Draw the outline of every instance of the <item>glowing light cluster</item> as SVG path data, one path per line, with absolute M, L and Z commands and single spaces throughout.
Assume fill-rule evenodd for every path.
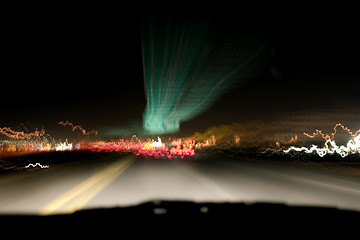
M 199 149 L 203 147 L 207 147 L 216 145 L 216 138 L 213 134 L 210 139 L 206 139 L 205 142 L 198 142 L 196 143 L 195 148 L 199 148 Z M 240 140 L 240 138 L 238 138 L 238 143 Z
M 0 141 L 0 152 L 25 152 L 46 151 L 50 151 L 53 147 L 50 143 L 46 138 L 36 138 L 32 139 L 19 139 L 13 140 L 15 139 L 8 140 L 4 140 Z
M 156 158 L 160 158 L 158 157 L 167 155 L 168 149 L 168 147 L 163 143 L 162 142 L 160 138 L 158 138 L 158 141 L 156 141 L 146 142 L 143 146 L 138 149 L 137 150 L 136 148 L 134 153 L 137 155 L 144 155 L 153 156 Z M 140 143 L 140 147 L 142 144 L 143 143 Z
M 149 141 L 143 142 L 137 139 L 112 141 L 107 142 L 103 141 L 89 143 L 87 146 L 83 146 L 80 148 L 84 150 L 99 151 L 107 151 L 111 152 L 114 151 L 122 153 L 132 153 L 136 155 L 141 155 L 154 156 L 156 159 L 162 156 L 166 156 L 170 159 L 176 155 L 182 158 L 186 155 L 193 155 L 195 154 L 193 141 L 189 139 L 185 140 L 181 144 L 181 140 L 173 140 L 169 146 L 165 145 L 167 144 L 162 143 L 160 138 L 158 138 L 158 141 Z
M 68 143 L 67 139 L 65 142 L 56 144 L 55 146 L 55 150 L 58 151 L 69 151 L 73 150 L 73 145 L 72 143 Z
M 45 140 L 40 140 L 36 139 L 34 140 L 9 140 L 1 141 L 0 144 L 0 152 L 38 152 L 59 151 L 67 151 L 75 149 L 79 149 L 79 143 L 74 146 L 66 140 L 65 142 L 61 143 L 51 143 Z
M 86 143 L 72 143 L 67 140 L 64 142 L 56 142 L 52 137 L 52 141 L 48 140 L 49 135 L 44 135 L 45 131 L 44 130 L 27 133 L 20 131 L 15 131 L 8 127 L 0 128 L 1 133 L 13 139 L 10 140 L 4 140 L 0 141 L 0 153 L 5 152 L 9 153 L 14 152 L 37 152 L 60 151 L 73 151 L 80 150 L 103 151 L 115 151 L 121 153 L 132 153 L 138 155 L 142 155 L 153 156 L 157 158 L 164 156 L 171 158 L 176 155 L 182 158 L 187 155 L 193 155 L 195 154 L 193 141 L 189 139 L 182 142 L 180 140 L 176 140 L 168 144 L 163 143 L 160 137 L 157 138 L 157 141 L 153 140 L 143 141 L 139 139 L 134 135 L 130 140 L 126 139 L 122 139 L 113 141 L 93 141 L 88 142 L 89 138 L 87 138 Z M 97 131 L 87 131 L 79 125 L 75 125 L 68 121 L 64 122 L 60 120 L 59 125 L 72 127 L 72 131 L 79 130 L 84 135 L 97 134 Z
M 291 138 L 292 139 L 288 140 L 277 141 L 276 144 L 277 147 L 281 147 L 281 145 L 285 145 L 293 143 L 296 143 L 298 141 L 298 137 L 296 134 L 295 137 L 291 137 Z
M 327 154 L 331 154 L 338 153 L 343 158 L 349 155 L 349 154 L 353 154 L 360 153 L 360 135 L 356 136 L 360 131 L 360 129 L 354 133 L 353 133 L 346 127 L 339 123 L 334 126 L 334 132 L 330 135 L 322 133 L 320 130 L 316 130 L 316 132 L 311 135 L 306 133 L 304 133 L 307 137 L 312 138 L 320 134 L 325 141 L 324 147 L 319 147 L 316 145 L 312 145 L 311 148 L 303 147 L 299 147 L 292 146 L 287 149 L 282 151 L 287 153 L 292 150 L 299 151 L 303 151 L 306 153 L 311 153 L 315 151 L 321 158 Z M 354 138 L 348 141 L 346 145 L 342 145 L 338 146 L 335 141 L 334 137 L 336 133 L 336 128 L 340 126 Z
M 170 150 L 170 154 L 171 156 L 175 155 L 179 155 L 183 158 L 186 155 L 194 155 L 195 153 L 195 151 L 193 147 L 194 145 L 192 140 L 188 139 L 183 142 L 183 146 L 181 149 L 181 140 L 176 140 L 172 142 L 173 146 Z

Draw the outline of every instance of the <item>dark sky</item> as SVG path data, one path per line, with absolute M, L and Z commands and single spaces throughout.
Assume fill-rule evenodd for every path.
M 101 129 L 105 127 L 140 125 L 146 102 L 144 91 L 141 46 L 140 20 L 146 10 L 137 11 L 123 11 L 119 14 L 111 13 L 57 13 L 18 15 L 12 15 L 6 20 L 2 35 L 1 107 L 0 126 L 18 127 L 22 123 L 39 128 L 51 129 L 57 127 L 57 122 L 67 120 L 80 124 L 89 129 Z M 265 33 L 268 38 L 270 59 L 267 70 L 227 93 L 207 111 L 188 122 L 182 124 L 180 135 L 204 130 L 213 125 L 251 120 L 275 120 L 295 112 L 316 112 L 320 110 L 325 112 L 352 111 L 355 121 L 360 114 L 360 45 L 360 38 L 354 22 L 350 19 L 332 15 L 304 20 L 287 21 L 281 17 L 275 21 L 265 15 L 256 20 L 245 17 L 236 11 L 228 12 L 212 10 L 212 17 L 229 28 L 252 28 Z

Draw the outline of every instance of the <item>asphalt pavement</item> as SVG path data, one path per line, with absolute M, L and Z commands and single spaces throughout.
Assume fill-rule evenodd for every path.
M 309 206 L 332 207 L 344 210 L 351 210 L 360 211 L 360 170 L 356 168 L 343 168 L 340 172 L 338 167 L 334 168 L 327 164 L 305 164 L 292 161 L 278 161 L 255 158 L 235 158 L 222 155 L 197 155 L 190 157 L 169 159 L 165 158 L 157 159 L 129 154 L 113 156 L 109 159 L 96 159 L 55 165 L 49 164 L 49 168 L 32 167 L 30 171 L 21 171 L 0 176 L 0 214 L 24 214 L 49 215 L 67 213 L 73 213 L 79 210 L 90 209 L 134 206 L 150 201 L 154 202 L 169 201 L 188 201 L 198 203 L 206 202 L 217 203 L 275 203 L 286 204 L 290 206 Z M 160 208 L 154 210 L 154 214 L 163 214 L 165 210 Z M 207 212 L 206 208 L 200 210 Z

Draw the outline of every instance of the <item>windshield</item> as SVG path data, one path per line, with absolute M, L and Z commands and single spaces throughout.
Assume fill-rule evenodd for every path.
M 149 202 L 154 203 L 153 214 L 166 214 L 168 210 L 158 205 L 165 201 L 200 203 L 198 211 L 202 214 L 210 213 L 211 209 L 204 203 L 266 203 L 335 208 L 343 210 L 360 211 L 360 124 L 359 37 L 352 28 L 331 26 L 327 28 L 315 24 L 293 25 L 288 29 L 270 21 L 251 21 L 235 10 L 184 10 L 144 10 L 98 17 L 76 14 L 69 16 L 34 15 L 28 18 L 14 18 L 8 25 L 3 36 L 2 107 L 0 118 L 0 214 L 27 214 L 42 215 L 65 214 L 90 209 L 137 206 Z

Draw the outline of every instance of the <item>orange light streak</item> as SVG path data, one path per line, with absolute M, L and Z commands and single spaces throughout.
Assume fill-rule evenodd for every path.
M 18 131 L 12 130 L 13 129 L 6 127 L 2 127 L 4 128 L 0 128 L 0 133 L 11 138 L 16 139 L 24 139 L 34 137 L 39 137 L 42 133 L 42 135 L 45 134 L 45 130 L 43 129 L 39 130 L 41 131 L 35 130 L 34 132 L 30 133 L 26 133 L 22 131 Z
M 303 147 L 298 147 L 292 146 L 286 150 L 283 150 L 283 152 L 287 153 L 292 150 L 299 151 L 303 151 L 306 153 L 311 153 L 315 151 L 321 158 L 327 154 L 332 154 L 336 153 L 340 155 L 344 158 L 350 153 L 353 154 L 360 153 L 360 135 L 357 136 L 360 131 L 360 129 L 354 133 L 348 128 L 340 123 L 337 123 L 334 127 L 334 132 L 330 134 L 325 134 L 320 130 L 316 129 L 316 131 L 311 135 L 304 132 L 304 135 L 310 138 L 313 138 L 320 134 L 325 141 L 324 147 L 319 147 L 313 144 L 311 148 Z M 347 131 L 353 138 L 348 141 L 346 145 L 338 146 L 334 139 L 336 133 L 339 126 L 345 131 Z
M 57 123 L 60 125 L 66 126 L 70 126 L 72 127 L 72 131 L 75 131 L 77 129 L 84 135 L 90 135 L 92 134 L 97 135 L 98 133 L 98 132 L 94 130 L 89 132 L 84 129 L 81 125 L 75 125 L 72 123 L 68 121 L 65 122 L 61 121 Z
M 348 128 L 340 123 L 338 123 L 333 127 L 334 131 L 335 132 L 331 133 L 331 136 L 327 134 L 322 133 L 322 131 L 317 129 L 316 130 L 312 135 L 309 134 L 304 132 L 303 134 L 308 137 L 311 138 L 313 138 L 318 135 L 321 135 L 324 140 L 333 140 L 337 131 L 337 127 L 340 126 L 341 126 L 342 129 L 346 131 L 353 137 L 355 137 L 359 132 L 360 134 L 360 129 L 358 130 L 354 133 Z

